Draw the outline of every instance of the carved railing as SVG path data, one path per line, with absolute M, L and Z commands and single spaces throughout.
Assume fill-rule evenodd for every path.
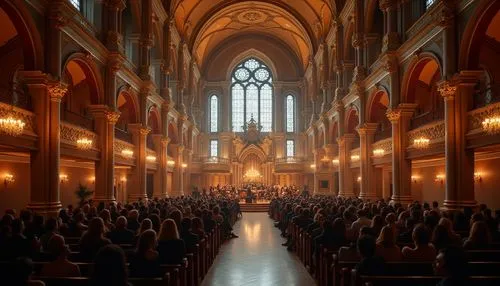
M 484 132 L 482 128 L 482 122 L 488 117 L 500 114 L 500 102 L 498 103 L 490 104 L 484 107 L 473 110 L 468 113 L 468 133 L 480 133 Z
M 122 152 L 124 149 L 128 149 L 133 151 L 135 150 L 135 146 L 132 144 L 119 139 L 115 139 L 114 144 L 114 154 L 126 159 L 134 159 L 136 155 L 134 151 L 134 154 L 130 157 L 124 156 L 123 157 Z
M 386 138 L 388 139 L 381 140 L 376 142 L 372 144 L 372 150 L 381 149 L 382 149 L 384 150 L 384 154 L 388 154 L 392 153 L 392 138 Z
M 444 141 L 445 137 L 445 125 L 444 121 L 437 121 L 418 128 L 413 130 L 409 131 L 407 135 L 409 146 L 413 145 L 414 140 L 422 137 L 426 138 L 430 140 L 430 144 L 438 142 Z
M 231 162 L 229 158 L 215 157 L 204 157 L 200 158 L 203 166 L 203 170 L 207 171 L 220 172 L 229 172 L 231 169 Z
M 200 157 L 200 161 L 205 164 L 230 164 L 230 162 L 229 158 L 217 157 L 218 156 L 213 156 L 211 157 Z
M 6 116 L 10 114 L 23 121 L 25 124 L 23 132 L 25 134 L 32 135 L 32 136 L 36 135 L 36 126 L 35 121 L 36 117 L 35 114 L 27 110 L 16 107 L 14 107 L 11 105 L 4 103 L 0 102 L 0 117 L 2 117 Z
M 350 156 L 360 156 L 360 148 L 354 148 L 356 149 L 351 149 L 350 154 Z
M 300 157 L 290 156 L 292 157 L 279 158 L 275 159 L 275 163 L 278 164 L 288 163 L 286 164 L 294 163 L 302 163 L 304 162 L 304 158 Z
M 149 148 L 147 148 L 146 151 L 146 156 L 154 156 L 156 157 L 157 155 L 155 151 Z
M 60 136 L 61 142 L 69 145 L 77 147 L 77 140 L 84 138 L 92 140 L 92 149 L 99 149 L 97 142 L 98 142 L 98 135 L 91 131 L 76 125 L 66 122 L 61 122 L 60 129 Z

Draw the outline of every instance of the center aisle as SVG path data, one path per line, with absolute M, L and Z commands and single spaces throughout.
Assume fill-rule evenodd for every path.
M 293 253 L 287 251 L 285 247 L 280 245 L 285 241 L 280 235 L 280 231 L 273 226 L 273 220 L 269 218 L 267 213 L 244 213 L 243 218 L 238 221 L 234 227 L 234 233 L 240 236 L 239 238 L 233 239 L 223 245 L 212 266 L 203 281 L 202 286 L 223 285 L 239 286 L 250 285 L 266 286 L 269 285 L 315 285 L 315 282 L 298 259 Z

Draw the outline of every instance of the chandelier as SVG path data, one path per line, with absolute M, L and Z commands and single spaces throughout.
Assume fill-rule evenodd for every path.
M 22 134 L 25 124 L 21 119 L 17 119 L 12 115 L 8 115 L 5 117 L 0 118 L 0 132 L 12 136 L 18 136 Z
M 360 157 L 359 155 L 351 155 L 351 161 L 357 161 L 361 158 Z
M 500 133 L 500 116 L 498 115 L 490 117 L 489 117 L 485 119 L 482 123 L 482 126 L 485 131 L 490 134 L 493 134 Z
M 133 156 L 134 152 L 132 150 L 128 149 L 123 149 L 121 152 L 122 156 L 127 158 L 131 158 Z
M 383 149 L 377 149 L 373 150 L 373 155 L 376 157 L 380 157 L 384 156 L 385 150 Z
M 247 171 L 244 175 L 244 177 L 248 178 L 249 179 L 253 179 L 262 177 L 262 176 L 258 170 L 255 170 L 253 167 Z
M 146 156 L 146 160 L 153 163 L 156 162 L 156 156 L 151 155 L 147 155 L 149 156 Z
M 420 138 L 414 139 L 413 143 L 415 147 L 415 148 L 419 149 L 423 149 L 428 147 L 430 142 L 429 138 L 421 137 Z
M 87 150 L 91 148 L 92 146 L 93 141 L 90 139 L 84 137 L 77 140 L 77 148 L 84 150 Z
M 336 159 L 332 159 L 332 164 L 336 166 L 340 165 L 339 164 L 339 160 L 337 157 Z

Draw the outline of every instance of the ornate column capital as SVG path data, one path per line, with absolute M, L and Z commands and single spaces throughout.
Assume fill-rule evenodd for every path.
M 364 124 L 358 127 L 357 130 L 360 135 L 372 135 L 376 132 L 378 125 L 377 123 L 364 123 Z
M 380 0 L 379 2 L 379 6 L 380 10 L 385 11 L 388 9 L 395 9 L 397 5 L 397 0 Z
M 450 100 L 454 100 L 457 88 L 456 85 L 451 85 L 453 84 L 449 81 L 441 81 L 443 82 L 439 83 L 438 90 L 442 97 L 443 97 L 445 101 Z
M 105 112 L 105 115 L 108 123 L 115 125 L 118 120 L 121 114 L 119 111 L 111 111 L 109 110 Z
M 388 111 L 387 109 L 386 115 L 388 119 L 391 123 L 396 123 L 400 120 L 401 116 L 401 111 L 396 109 L 395 110 L 391 109 L 389 109 Z
M 62 99 L 67 92 L 68 90 L 67 85 L 63 83 L 57 81 L 55 82 L 51 82 L 48 84 L 48 88 L 49 94 L 51 101 L 61 102 Z

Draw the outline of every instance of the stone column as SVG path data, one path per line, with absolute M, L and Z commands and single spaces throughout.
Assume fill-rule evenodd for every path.
M 141 0 L 139 4 L 141 5 L 141 34 L 139 44 L 139 73 L 138 71 L 139 77 L 143 80 L 151 80 L 150 72 L 151 58 L 150 51 L 153 44 L 153 34 L 152 30 L 153 24 L 153 15 L 152 0 Z
M 232 132 L 232 125 L 231 108 L 232 110 L 231 101 L 231 96 L 230 92 L 229 83 L 225 82 L 223 82 L 222 90 L 222 94 L 220 98 L 222 101 L 221 105 L 222 109 L 219 113 L 219 118 L 220 118 L 222 122 L 221 127 L 222 125 L 222 131 L 225 132 Z M 223 111 L 227 111 L 227 113 L 225 112 Z
M 183 179 L 184 181 L 183 186 L 184 184 L 183 193 L 185 195 L 189 195 L 192 193 L 191 178 L 191 171 L 192 165 L 191 167 L 193 151 L 192 149 L 185 149 L 184 152 L 184 158 L 185 162 L 184 162 L 187 166 L 184 168 L 183 166 Z
M 114 51 L 123 54 L 124 50 L 122 42 L 123 42 L 123 37 L 120 31 L 121 31 L 122 12 L 126 7 L 124 0 L 107 0 L 102 2 L 106 10 L 102 12 L 103 18 L 103 23 L 104 39 L 106 46 L 109 51 Z
M 285 108 L 284 107 L 284 95 L 282 94 L 282 90 L 283 88 L 282 83 L 274 83 L 273 88 L 274 86 L 274 96 L 275 100 L 273 101 L 274 117 L 273 123 L 274 131 L 277 132 L 282 132 L 286 129 L 285 125 L 286 123 L 284 120 L 285 113 L 284 112 Z
M 373 201 L 377 199 L 376 190 L 375 171 L 372 162 L 371 158 L 373 153 L 372 144 L 374 140 L 374 135 L 376 131 L 377 127 L 377 123 L 365 123 L 362 127 L 358 128 L 358 132 L 360 136 L 360 174 L 361 178 L 360 187 L 360 192 L 359 197 L 362 199 L 369 199 Z
M 177 144 L 171 144 L 172 148 L 172 155 L 175 162 L 175 166 L 173 172 L 173 177 L 171 197 L 175 197 L 183 195 L 184 184 L 183 179 L 183 174 L 184 170 L 183 165 L 184 164 L 183 160 L 183 156 L 184 146 Z
M 441 82 L 439 90 L 445 101 L 445 158 L 446 170 L 445 199 L 443 205 L 444 208 L 450 210 L 457 210 L 466 207 L 475 207 L 477 203 L 474 197 L 474 150 L 466 148 L 466 134 L 468 126 L 468 117 L 467 113 L 470 105 L 470 100 L 474 95 L 477 78 L 481 76 L 481 72 L 462 71 L 459 75 L 456 76 L 454 82 L 446 81 Z
M 116 199 L 114 192 L 114 135 L 115 125 L 120 115 L 118 112 L 111 111 L 106 105 L 93 105 L 89 107 L 89 112 L 94 116 L 95 129 L 98 136 L 98 141 L 95 145 L 99 146 L 100 152 L 99 160 L 95 161 L 95 188 L 94 199 L 97 201 L 106 203 L 115 201 Z
M 355 64 L 353 78 L 353 82 L 363 80 L 366 76 L 366 72 L 364 64 L 364 49 L 365 45 L 364 32 L 364 19 L 365 15 L 364 10 L 364 0 L 355 0 L 355 18 L 354 33 L 352 39 L 352 45 L 355 50 Z
M 382 196 L 384 200 L 391 197 L 391 188 L 392 180 L 390 172 L 391 170 L 390 166 L 384 166 L 382 170 L 382 185 L 383 183 L 382 190 Z
M 352 172 L 350 166 L 350 153 L 352 144 L 356 137 L 352 134 L 345 134 L 337 139 L 339 150 L 339 191 L 338 195 L 344 197 L 354 197 L 353 183 Z
M 47 4 L 46 11 L 46 17 L 45 46 L 45 62 L 46 72 L 50 74 L 56 79 L 60 79 L 62 68 L 61 50 L 62 34 L 61 29 L 70 21 L 65 17 L 64 10 L 64 2 L 60 0 L 52 0 Z
M 37 131 L 38 138 L 36 150 L 30 152 L 31 192 L 30 201 L 28 208 L 33 210 L 40 214 L 50 216 L 57 216 L 59 210 L 62 206 L 60 200 L 60 185 L 59 173 L 60 151 L 60 101 L 67 91 L 66 86 L 58 82 L 48 82 L 46 75 L 39 72 L 24 72 L 23 77 L 32 98 L 33 110 L 36 116 L 35 127 Z
M 398 48 L 400 44 L 399 35 L 397 31 L 397 5 L 398 1 L 392 0 L 380 0 L 379 3 L 380 10 L 384 11 L 384 20 L 386 28 L 385 34 L 383 38 L 382 49 L 383 53 L 390 51 L 394 51 Z
M 167 160 L 167 150 L 170 139 L 160 134 L 154 134 L 153 137 L 154 145 L 157 157 L 158 167 L 154 175 L 154 187 L 153 198 L 164 198 L 168 196 L 167 189 L 167 167 L 168 169 Z
M 134 153 L 136 160 L 134 169 L 132 171 L 131 179 L 128 186 L 128 197 L 130 201 L 135 201 L 139 199 L 147 199 L 147 193 L 146 180 L 147 176 L 146 159 L 146 139 L 150 129 L 146 127 L 139 123 L 135 124 L 129 124 L 128 129 L 132 134 L 133 143 L 135 147 Z
M 412 202 L 411 191 L 411 160 L 407 160 L 405 155 L 408 144 L 407 135 L 409 125 L 409 121 L 415 109 L 415 104 L 402 104 L 396 109 L 392 109 L 388 110 L 387 115 L 388 119 L 391 121 L 392 127 L 392 174 L 393 188 L 392 201 L 395 203 L 400 203 L 404 204 Z
M 451 79 L 457 71 L 457 49 L 458 45 L 456 33 L 455 7 L 457 2 L 456 0 L 442 0 L 441 2 L 444 4 L 440 13 L 440 20 L 439 25 L 443 27 L 443 71 L 443 78 L 447 79 Z

